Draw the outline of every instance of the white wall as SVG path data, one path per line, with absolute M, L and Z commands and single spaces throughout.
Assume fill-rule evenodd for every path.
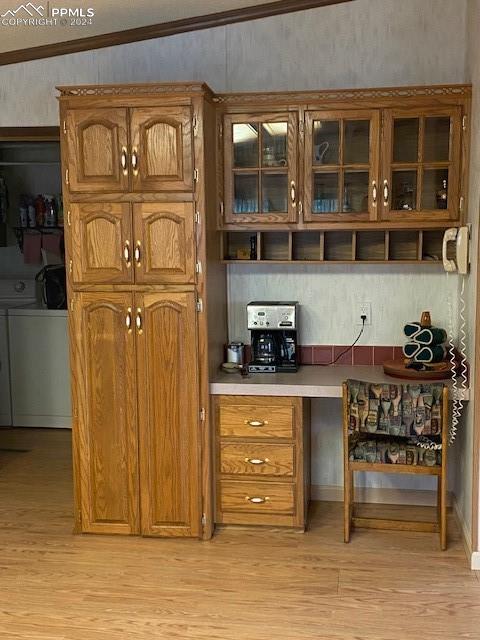
M 355 2 L 162 39 L 0 68 L 0 126 L 51 125 L 57 123 L 57 107 L 53 86 L 60 84 L 193 80 L 207 81 L 215 91 L 306 89 L 465 82 L 466 78 L 466 52 L 465 41 L 467 0 L 402 0 L 400 9 L 398 0 L 355 0 Z M 430 305 L 441 324 L 445 319 L 445 311 L 436 298 L 441 297 L 444 305 L 446 293 L 445 280 L 438 272 L 415 269 L 411 273 L 402 268 L 389 268 L 387 275 L 375 268 L 324 267 L 307 269 L 296 265 L 284 273 L 273 267 L 259 271 L 252 283 L 247 267 L 230 268 L 230 289 L 243 291 L 240 297 L 232 296 L 236 309 L 231 321 L 234 331 L 241 333 L 241 307 L 245 301 L 243 290 L 254 286 L 255 297 L 269 297 L 281 281 L 279 292 L 293 291 L 301 303 L 308 299 L 306 335 L 311 342 L 348 343 L 352 336 L 351 299 L 365 291 L 374 306 L 374 323 L 369 334 L 372 342 L 394 344 L 400 340 L 401 320 L 414 317 Z M 314 403 L 314 434 L 319 433 L 314 455 L 313 481 L 341 484 L 338 465 L 329 472 L 333 442 L 340 446 L 340 416 L 338 407 Z M 410 486 L 406 479 L 398 479 L 398 486 Z M 415 486 L 430 487 L 421 478 Z M 388 480 L 376 479 L 379 484 L 389 485 Z M 338 290 L 343 292 L 342 298 L 333 297 Z M 323 321 L 323 313 L 328 314 L 328 324 Z

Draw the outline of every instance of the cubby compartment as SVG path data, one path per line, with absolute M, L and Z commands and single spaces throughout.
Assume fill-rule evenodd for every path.
M 352 247 L 352 232 L 348 231 L 325 231 L 324 246 L 324 257 L 325 261 L 351 261 L 354 259 Z
M 442 260 L 442 247 L 444 232 L 444 230 L 424 230 L 422 233 L 423 236 L 422 241 L 422 260 L 438 262 Z M 453 249 L 453 243 L 450 243 L 449 250 Z
M 415 230 L 390 230 L 388 245 L 389 243 L 388 259 L 391 261 L 417 261 L 419 258 L 418 252 L 419 242 L 419 232 Z
M 291 260 L 290 249 L 290 233 L 281 231 L 269 231 L 261 233 L 260 248 L 260 259 L 266 261 L 287 261 Z
M 361 261 L 385 261 L 386 257 L 385 246 L 385 231 L 379 230 L 380 231 L 375 230 L 371 231 L 357 231 L 356 234 L 356 253 L 355 251 L 356 260 Z
M 322 259 L 321 242 L 321 233 L 305 231 L 306 232 L 294 232 L 292 235 L 292 257 L 294 261 L 318 261 Z
M 231 261 L 242 260 L 257 260 L 257 232 L 246 232 L 228 232 L 223 234 L 223 259 Z

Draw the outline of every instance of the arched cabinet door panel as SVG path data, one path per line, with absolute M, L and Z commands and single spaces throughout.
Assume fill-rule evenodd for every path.
M 136 394 L 135 337 L 132 324 L 128 327 L 132 316 L 133 297 L 131 293 L 102 293 L 77 293 L 73 309 L 74 337 L 73 341 L 75 393 L 78 416 L 74 420 L 74 448 L 79 474 L 78 482 L 80 494 L 81 532 L 134 534 L 139 532 L 138 470 L 137 455 L 138 448 Z
M 136 108 L 131 111 L 131 136 L 132 140 L 131 157 L 131 164 L 133 187 L 133 191 L 191 191 L 193 187 L 193 162 L 191 114 L 190 107 L 175 106 L 169 107 Z
M 106 283 L 127 284 L 133 282 L 133 272 L 132 223 L 130 209 L 130 205 L 126 203 L 93 203 L 77 204 L 70 204 L 73 243 L 71 247 L 72 275 L 74 284 L 97 284 Z
M 128 190 L 128 157 L 127 110 L 119 108 L 111 109 L 91 109 L 69 110 L 66 118 L 68 142 L 67 174 L 65 178 L 71 192 L 119 192 Z
M 199 390 L 195 294 L 191 292 L 167 292 L 135 295 L 135 311 L 140 314 L 140 321 L 136 317 L 140 465 L 141 487 L 141 530 L 143 535 L 198 537 L 201 532 L 200 438 L 199 420 Z
M 136 278 L 136 283 L 181 284 L 195 284 L 194 203 L 151 202 L 134 204 L 135 245 L 134 250 Z

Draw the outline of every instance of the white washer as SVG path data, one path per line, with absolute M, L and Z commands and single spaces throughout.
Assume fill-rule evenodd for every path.
M 8 332 L 7 310 L 13 307 L 36 302 L 36 298 L 35 294 L 36 290 L 35 282 L 33 281 L 14 279 L 0 279 L 0 426 L 12 426 L 12 420 L 11 393 L 10 376 L 10 366 Z

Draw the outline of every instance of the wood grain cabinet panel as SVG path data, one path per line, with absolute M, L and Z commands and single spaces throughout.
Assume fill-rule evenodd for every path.
M 141 283 L 180 284 L 195 283 L 195 264 L 194 207 L 193 203 L 170 203 L 153 202 L 147 203 L 134 204 L 135 250 L 140 252 L 140 258 L 136 263 L 136 282 Z
M 121 108 L 83 109 L 68 110 L 66 119 L 68 136 L 67 181 L 70 192 L 91 192 L 96 193 L 105 191 L 114 192 L 126 191 L 128 187 L 127 154 L 127 110 Z
M 121 203 L 98 203 L 78 204 L 72 203 L 70 206 L 73 240 L 71 250 L 73 283 L 77 284 L 88 283 L 95 284 L 108 283 L 125 284 L 133 282 L 133 273 L 132 224 L 129 204 Z
M 262 439 L 267 438 L 292 438 L 294 433 L 294 407 L 290 404 L 280 404 L 282 399 L 273 399 L 265 398 L 263 402 L 249 402 L 249 398 L 245 398 L 243 403 L 221 404 L 218 408 L 219 429 L 221 437 L 237 437 Z
M 289 444 L 227 443 L 220 444 L 220 469 L 222 474 L 273 476 L 285 476 L 290 477 L 294 475 L 295 467 L 295 453 L 294 446 Z
M 82 293 L 76 295 L 74 310 L 74 330 L 75 376 L 78 386 L 75 390 L 79 412 L 76 436 L 78 443 L 77 449 L 81 503 L 81 524 L 83 532 L 135 534 L 139 532 L 136 396 L 134 334 L 126 328 L 126 318 L 132 303 L 132 293 Z
M 159 107 L 137 108 L 132 110 L 131 125 L 132 151 L 131 150 L 133 186 L 133 191 L 191 191 L 193 187 L 193 155 L 192 142 L 191 111 L 190 107 L 172 106 Z
M 143 535 L 170 536 L 198 536 L 201 529 L 201 517 L 199 401 L 199 385 L 197 367 L 197 345 L 195 293 L 166 292 L 136 295 L 136 314 L 140 314 L 141 321 L 137 321 L 137 358 L 142 522 L 141 527 Z

